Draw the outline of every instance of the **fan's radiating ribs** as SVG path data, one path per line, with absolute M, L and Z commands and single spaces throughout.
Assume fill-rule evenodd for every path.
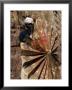
M 52 53 L 55 53 L 58 49 L 58 45 L 56 46 L 52 49 Z
M 38 79 L 40 79 L 43 69 L 45 65 L 45 61 L 46 63 L 45 59 L 44 62 L 42 66 L 40 67 L 40 71 L 38 75 Z
M 61 62 L 59 60 L 57 55 L 52 55 L 55 61 L 56 61 L 56 65 L 61 65 Z
M 44 57 L 40 59 L 37 63 L 37 65 L 35 62 L 35 67 L 29 72 L 28 77 L 29 79 L 30 77 L 30 76 L 34 74 L 39 67 L 44 60 L 46 58 Z
M 55 55 L 58 55 L 58 51 L 56 51 L 51 54 Z
M 40 60 L 40 59 L 44 57 L 44 55 L 40 56 L 31 60 L 28 61 L 23 64 L 23 67 L 26 68 L 33 64 L 34 63 L 35 63 Z
M 46 72 L 45 79 L 48 79 L 48 62 L 47 64 L 47 68 Z M 47 63 L 47 60 L 46 61 Z
M 58 36 L 56 36 L 53 43 L 51 50 L 52 51 L 56 42 L 56 41 L 58 38 Z
M 33 71 L 33 68 L 37 66 L 38 64 L 44 57 L 42 58 L 36 62 L 30 65 L 29 67 L 25 68 L 23 66 L 25 73 L 26 71 L 27 76 L 27 78 L 29 73 L 32 69 Z M 24 63 L 27 61 L 25 58 Z M 36 57 L 35 55 L 34 57 Z
M 47 76 L 45 76 L 49 79 L 48 75 L 49 73 L 49 66 L 48 68 L 49 64 L 48 57 L 46 57 L 47 65 Z
M 36 52 L 28 50 L 22 50 L 21 54 L 25 56 L 33 56 L 40 55 L 44 55 L 45 53 L 46 52 L 42 53 L 44 52 Z
M 46 62 L 46 66 L 45 70 L 44 79 L 45 79 L 47 68 L 47 60 Z
M 49 57 L 50 58 L 51 66 L 55 66 L 55 62 L 56 62 L 51 54 Z
M 46 63 L 46 58 L 45 60 L 45 64 L 41 74 L 40 79 L 44 79 L 45 75 Z
M 52 79 L 51 70 L 51 66 L 50 57 L 48 55 L 47 57 L 46 60 L 47 58 L 48 68 L 48 79 Z
M 59 65 L 56 64 L 56 60 L 50 55 L 50 58 L 51 62 L 50 60 L 51 64 L 51 71 L 52 79 L 56 78 L 55 77 L 55 67 Z
M 35 79 L 40 79 L 39 76 L 42 71 L 41 71 L 45 64 L 45 59 L 37 70 L 30 78 Z
M 51 70 L 50 68 L 51 72 L 51 73 L 52 78 L 51 76 L 52 80 L 54 76 L 53 77 L 52 65 L 53 65 L 51 61 L 50 62 Z

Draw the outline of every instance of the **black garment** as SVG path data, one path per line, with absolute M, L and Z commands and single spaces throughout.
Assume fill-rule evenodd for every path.
M 24 30 L 20 33 L 19 38 L 20 42 L 25 42 L 29 39 L 31 34 L 33 33 L 34 29 L 34 25 L 31 23 L 26 23 L 24 26 Z

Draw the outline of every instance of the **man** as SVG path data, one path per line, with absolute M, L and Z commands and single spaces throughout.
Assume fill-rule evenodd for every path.
M 30 17 L 26 17 L 24 20 L 24 27 L 22 32 L 20 33 L 19 38 L 20 42 L 24 42 L 28 44 L 30 44 L 30 43 L 32 40 L 32 38 L 30 37 L 34 30 L 34 22 L 32 18 Z

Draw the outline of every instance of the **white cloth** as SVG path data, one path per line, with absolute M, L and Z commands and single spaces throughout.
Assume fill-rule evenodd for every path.
M 32 18 L 30 17 L 26 17 L 24 21 L 24 23 L 34 23 Z

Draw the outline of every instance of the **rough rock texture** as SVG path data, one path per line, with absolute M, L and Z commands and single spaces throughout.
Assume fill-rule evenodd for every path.
M 24 44 L 21 44 L 21 48 L 19 44 L 20 43 L 19 40 L 18 35 L 19 37 L 19 34 L 22 30 L 23 21 L 26 16 L 31 16 L 35 21 L 40 17 L 42 21 L 41 22 L 41 23 L 38 24 L 38 21 L 36 25 L 35 23 L 35 31 L 32 36 L 33 40 L 34 39 L 38 37 L 38 35 L 36 35 L 41 28 L 41 30 L 43 29 L 47 29 L 48 39 L 49 41 L 48 50 L 50 50 L 54 43 L 55 38 L 57 37 L 55 36 L 58 36 L 57 40 L 55 42 L 57 44 L 55 44 L 53 49 L 57 47 L 58 45 L 58 49 L 56 53 L 57 55 L 58 53 L 58 57 L 57 58 L 60 62 L 61 64 L 61 11 L 11 11 L 11 79 L 28 79 L 28 75 L 29 71 L 30 71 L 41 61 L 39 61 L 35 63 L 31 66 L 28 66 L 30 67 L 25 69 L 23 66 L 24 62 L 26 62 L 26 61 L 31 59 L 34 58 L 30 56 L 26 57 L 23 54 L 22 56 L 21 50 L 26 49 L 31 50 L 34 48 L 31 48 L 28 46 Z M 52 73 L 51 73 L 50 69 L 47 64 L 47 60 L 45 64 L 44 63 L 44 61 L 39 68 L 35 73 L 31 75 L 30 79 L 38 79 L 38 77 L 43 66 L 44 64 L 46 66 L 44 67 L 42 72 L 40 76 L 40 79 L 52 79 L 52 74 L 53 74 L 53 79 L 60 79 L 61 77 L 61 65 L 60 65 L 56 67 L 52 67 L 52 69 L 51 69 L 53 73 Z M 45 69 L 49 68 L 48 69 L 48 70 Z M 42 23 L 42 26 L 41 24 Z

